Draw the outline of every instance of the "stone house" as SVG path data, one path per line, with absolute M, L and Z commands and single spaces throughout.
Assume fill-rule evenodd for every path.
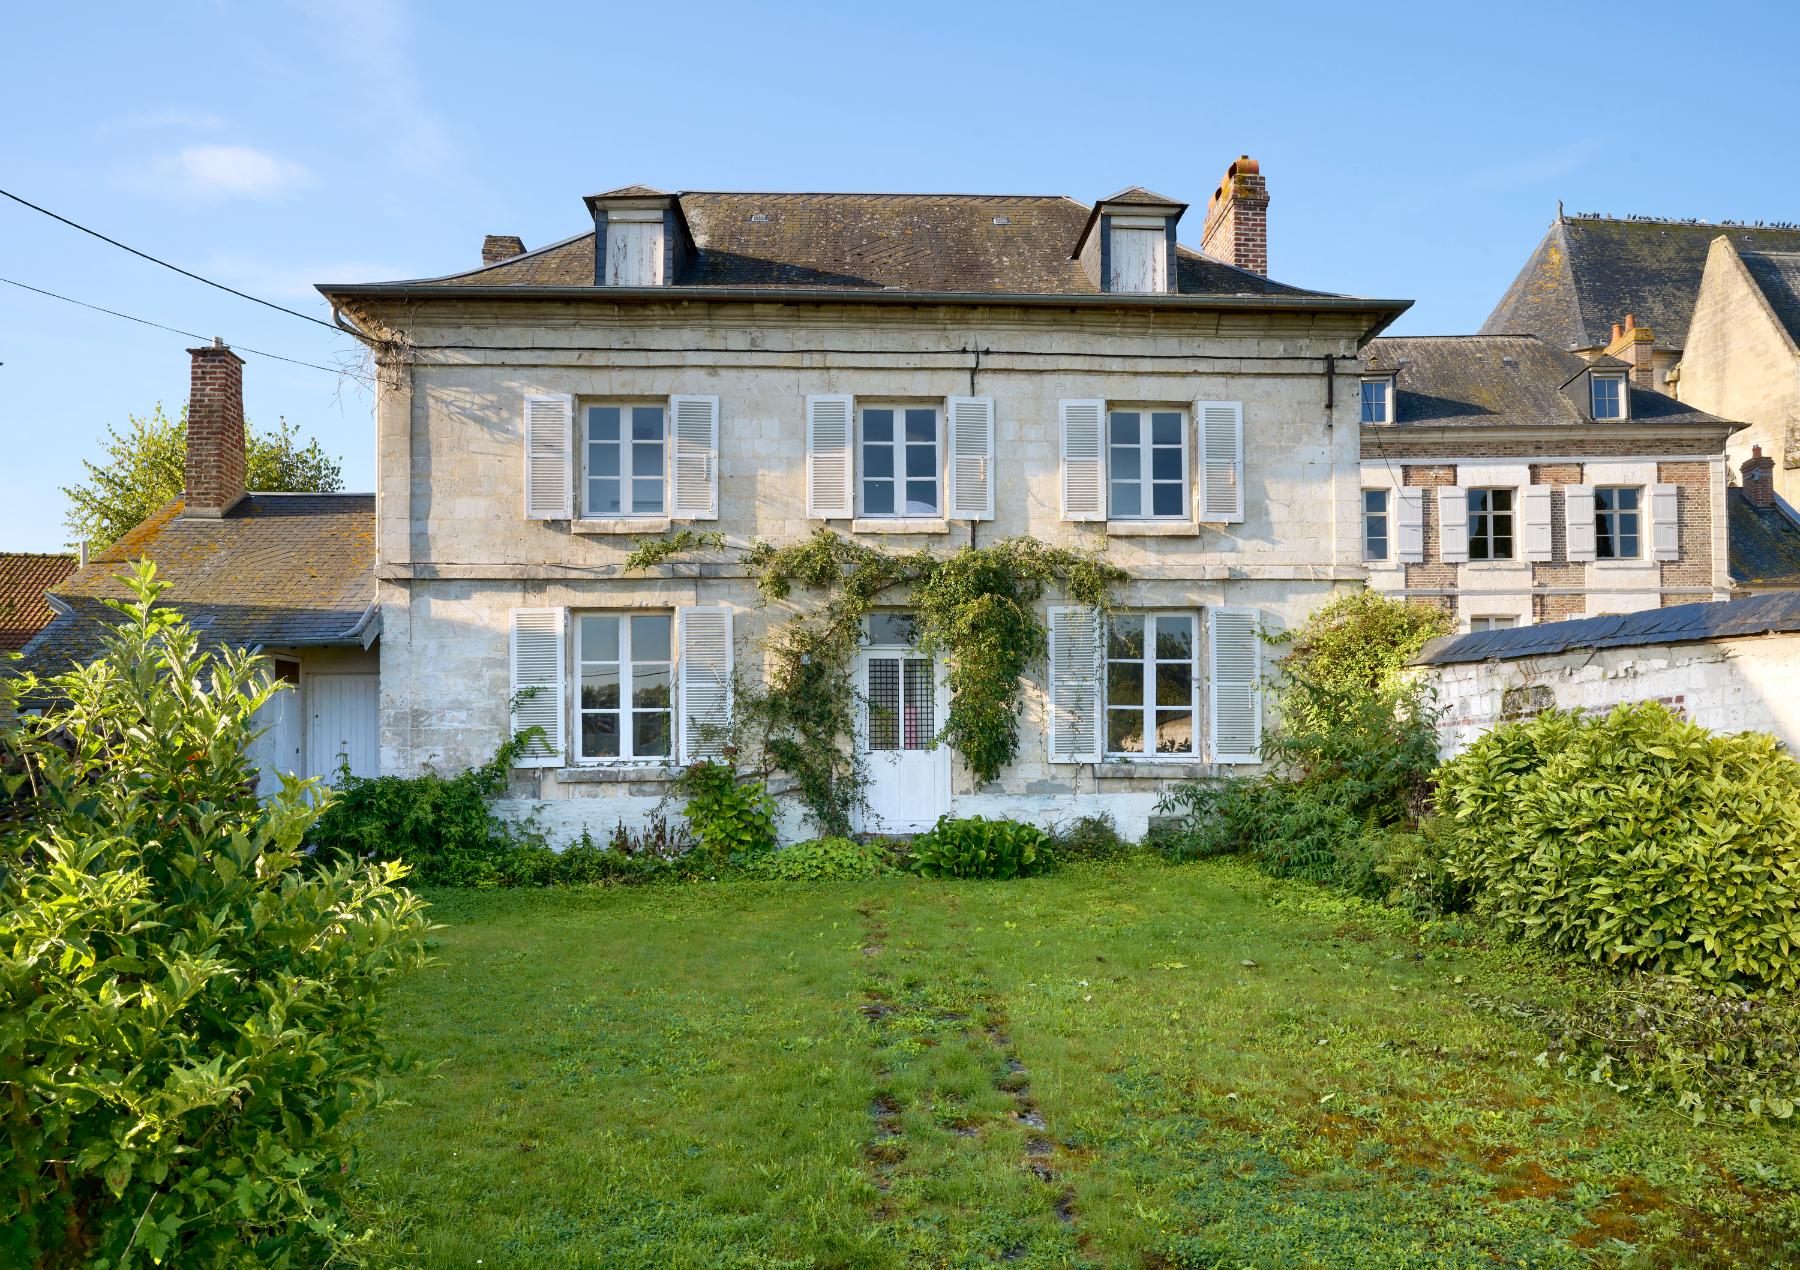
M 1450 607 L 1465 632 L 1726 598 L 1733 592 L 1727 543 L 1727 439 L 1737 426 L 1634 383 L 1627 363 L 1603 354 L 1588 360 L 1529 334 L 1376 338 L 1365 348 L 1360 389 L 1363 552 L 1373 589 Z
M 706 752 L 738 678 L 761 675 L 763 638 L 776 620 L 731 552 L 628 574 L 621 566 L 637 542 L 686 525 L 786 545 L 825 527 L 875 545 L 946 552 L 1015 535 L 1097 550 L 1130 574 L 1111 625 L 1053 595 L 1044 608 L 1053 654 L 1029 690 L 1017 761 L 980 788 L 947 749 L 928 745 L 947 708 L 942 671 L 909 647 L 903 595 L 873 621 L 855 674 L 867 711 L 855 743 L 870 772 L 868 829 L 916 831 L 947 811 L 1052 819 L 1101 810 L 1140 833 L 1164 783 L 1255 763 L 1261 735 L 1259 631 L 1279 631 L 1365 576 L 1357 475 L 1358 352 L 1407 305 L 1306 290 L 1268 278 L 1265 179 L 1248 158 L 1233 163 L 1209 201 L 1197 251 L 1178 242 L 1186 204 L 1136 187 L 1090 204 L 1053 196 L 666 193 L 636 185 L 589 197 L 581 233 L 529 253 L 515 237 L 489 237 L 480 269 L 418 281 L 320 286 L 337 313 L 379 348 L 376 572 L 381 616 L 380 770 L 401 775 L 484 762 L 510 729 L 540 723 L 552 740 L 520 764 L 504 809 L 538 814 L 555 839 L 641 817 L 658 803 L 676 766 Z

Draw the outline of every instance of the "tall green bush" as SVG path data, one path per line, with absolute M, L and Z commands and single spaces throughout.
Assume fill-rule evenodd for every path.
M 1641 703 L 1599 717 L 1553 712 L 1496 728 L 1439 771 L 1437 803 L 1461 831 L 1452 840 L 1451 871 L 1474 887 L 1476 908 L 1507 932 L 1611 966 L 1674 975 L 1733 991 L 1800 988 L 1800 764 L 1766 734 L 1719 735 L 1685 721 L 1658 703 Z
M 423 962 L 426 921 L 398 866 L 300 868 L 299 845 L 314 816 L 309 783 L 290 780 L 266 803 L 255 798 L 256 771 L 244 759 L 256 710 L 276 689 L 262 662 L 238 652 L 203 653 L 191 628 L 153 602 L 160 589 L 147 564 L 130 581 L 136 596 L 96 662 L 40 684 L 28 679 L 4 690 L 14 704 L 25 692 L 61 700 L 41 717 L 23 717 L 8 741 L 24 772 L 8 778 L 24 812 L 0 833 L 0 1265 L 42 1267 L 171 1264 L 186 1267 L 325 1264 L 352 1239 L 337 1189 L 351 1162 L 350 1122 L 383 1100 L 385 1078 L 407 1066 L 385 1039 L 380 1011 L 385 984 Z

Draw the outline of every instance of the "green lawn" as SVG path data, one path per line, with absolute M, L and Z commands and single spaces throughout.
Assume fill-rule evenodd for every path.
M 711 884 L 685 887 L 435 894 L 439 961 L 400 990 L 393 1014 L 408 1044 L 445 1064 L 402 1088 L 411 1105 L 370 1118 L 355 1192 L 398 1263 L 434 1266 L 1220 1266 L 1769 1265 L 1800 1257 L 1778 1231 L 1800 1229 L 1800 1171 L 1791 1132 L 1694 1128 L 1675 1112 L 1539 1069 L 1532 1034 L 1466 1005 L 1465 994 L 1520 973 L 1503 954 L 1411 944 L 1393 918 L 1302 886 L 1272 883 L 1234 863 L 1089 867 L 1014 883 Z

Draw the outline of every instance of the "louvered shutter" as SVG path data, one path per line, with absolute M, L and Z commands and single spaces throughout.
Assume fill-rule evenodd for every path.
M 1652 558 L 1657 561 L 1676 561 L 1680 556 L 1679 533 L 1679 487 L 1674 484 L 1654 484 L 1649 491 Z
M 1105 402 L 1101 400 L 1065 400 L 1060 403 L 1062 518 L 1067 521 L 1105 521 L 1107 508 L 1103 443 Z
M 1200 402 L 1194 404 L 1200 450 L 1200 520 L 1204 522 L 1240 522 L 1244 519 L 1243 474 L 1244 469 L 1242 407 L 1240 402 Z
M 1104 620 L 1100 609 L 1082 606 L 1052 606 L 1049 611 L 1050 692 L 1049 697 L 1049 758 L 1051 762 L 1080 763 L 1099 762 L 1101 746 L 1101 672 L 1104 648 Z
M 1566 554 L 1569 562 L 1588 562 L 1597 558 L 1595 498 L 1593 486 L 1585 485 L 1564 486 L 1565 505 Z
M 950 397 L 947 403 L 949 464 L 949 518 L 956 520 L 991 520 L 994 515 L 993 469 L 995 418 L 993 399 L 988 397 Z
M 512 717 L 510 734 L 517 736 L 533 726 L 543 728 L 543 738 L 536 738 L 514 765 L 520 767 L 549 767 L 561 765 L 564 743 L 564 610 L 557 608 L 522 608 L 512 610 L 510 648 Z
M 572 518 L 574 488 L 572 455 L 573 399 L 567 395 L 528 395 L 524 400 L 524 456 L 525 518 L 556 520 Z
M 673 396 L 670 400 L 670 416 L 672 423 L 672 477 L 671 514 L 674 519 L 709 520 L 718 518 L 718 430 L 719 398 L 715 396 Z
M 1463 563 L 1469 560 L 1467 491 L 1461 486 L 1439 486 L 1437 492 L 1439 541 L 1439 560 L 1444 563 Z
M 807 516 L 816 519 L 848 519 L 853 516 L 852 461 L 854 402 L 850 395 L 821 394 L 807 396 Z
M 682 763 L 719 758 L 728 739 L 731 717 L 733 652 L 731 608 L 723 606 L 691 606 L 678 609 L 678 704 Z
M 1259 628 L 1256 610 L 1241 608 L 1214 608 L 1208 612 L 1211 758 L 1217 764 L 1244 764 L 1260 762 L 1261 726 L 1259 679 L 1260 667 Z
M 1522 490 L 1523 536 L 1523 559 L 1530 562 L 1548 562 L 1553 558 L 1552 516 L 1552 489 L 1544 485 L 1529 485 Z
M 1424 490 L 1415 486 L 1395 489 L 1397 556 L 1398 563 L 1422 563 L 1424 558 Z

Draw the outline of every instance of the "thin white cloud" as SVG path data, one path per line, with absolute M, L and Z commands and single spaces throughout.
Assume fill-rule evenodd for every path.
M 429 106 L 413 52 L 413 42 L 405 0 L 297 0 L 301 8 L 312 17 L 324 52 L 351 70 L 352 92 L 363 96 L 360 112 L 371 129 L 388 140 L 391 161 L 408 170 L 423 171 L 440 167 L 454 157 L 455 148 L 449 130 Z
M 310 183 L 312 174 L 301 164 L 246 145 L 195 145 L 152 160 L 147 175 L 160 191 L 175 197 L 208 199 L 219 198 L 273 199 Z
M 1590 138 L 1541 154 L 1477 169 L 1467 179 L 1466 184 L 1469 189 L 1494 190 L 1517 188 L 1537 184 L 1566 174 L 1580 167 L 1600 149 L 1601 141 Z

